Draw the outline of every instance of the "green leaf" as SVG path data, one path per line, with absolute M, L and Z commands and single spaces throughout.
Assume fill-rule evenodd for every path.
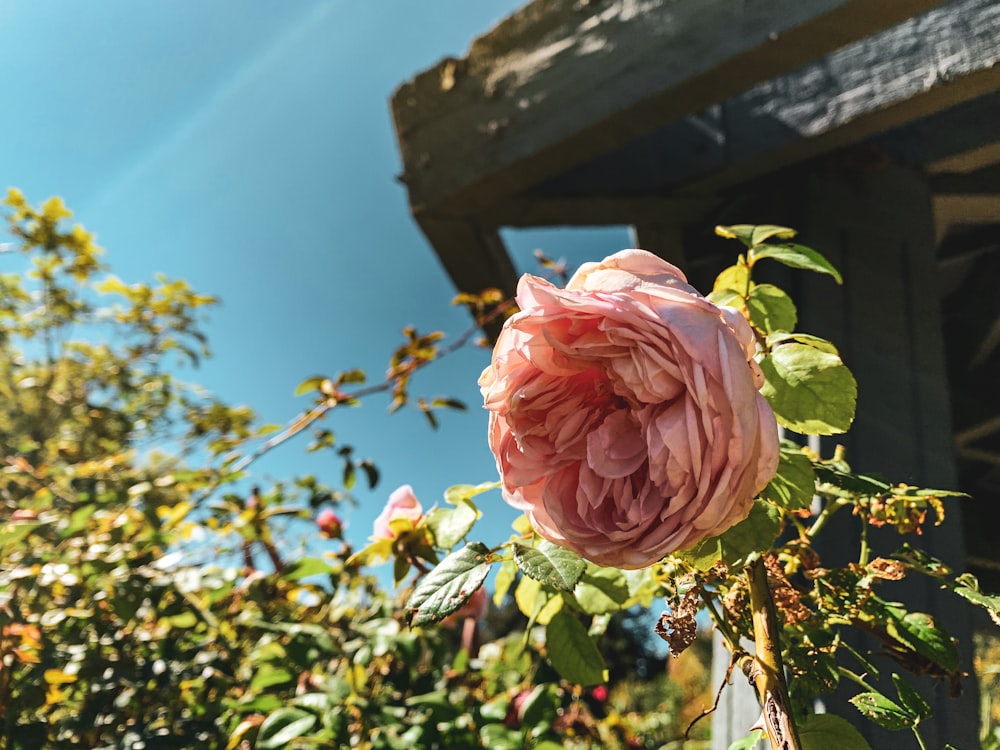
M 189 610 L 175 615 L 163 618 L 172 628 L 183 629 L 189 629 L 195 626 L 198 621 L 197 615 L 193 612 Z
M 378 484 L 380 477 L 379 471 L 373 462 L 369 459 L 360 461 L 359 466 L 365 473 L 369 489 L 374 489 Z
M 808 714 L 798 725 L 801 750 L 871 750 L 870 746 L 857 729 L 845 719 L 832 714 Z
M 510 587 L 516 579 L 517 573 L 517 568 L 513 560 L 505 560 L 501 565 L 497 572 L 495 580 L 493 601 L 497 607 L 501 606 L 508 592 Z
M 747 518 L 720 535 L 705 540 L 686 550 L 676 553 L 676 556 L 698 570 L 709 571 L 720 559 L 732 570 L 744 567 L 755 554 L 768 548 L 781 530 L 781 514 L 779 509 L 767 502 L 757 501 L 753 505 Z
M 250 683 L 249 687 L 251 692 L 257 692 L 269 687 L 290 683 L 294 681 L 294 677 L 291 672 L 283 668 L 274 668 L 266 666 L 257 671 Z
M 839 353 L 835 345 L 828 341 L 817 336 L 798 332 L 775 331 L 767 336 L 766 341 L 768 348 L 773 348 L 783 343 L 794 342 L 804 344 L 831 354 L 838 355 Z
M 316 575 L 329 574 L 335 570 L 327 562 L 319 558 L 301 558 L 290 565 L 282 574 L 282 578 L 289 581 L 293 581 Z
M 751 268 L 759 259 L 770 258 L 790 267 L 831 275 L 838 284 L 842 284 L 842 278 L 839 272 L 828 260 L 815 250 L 800 244 L 768 244 L 756 246 L 749 251 L 748 258 Z
M 353 369 L 340 373 L 337 377 L 337 382 L 341 384 L 363 384 L 366 380 L 366 375 L 364 371 L 360 369 Z
M 964 574 L 957 579 L 953 591 L 958 595 L 970 602 L 986 609 L 994 623 L 1000 626 L 1000 596 L 982 594 L 980 590 L 978 580 L 972 574 Z
M 786 240 L 794 238 L 797 234 L 796 230 L 782 226 L 770 225 L 758 225 L 753 227 L 751 239 L 751 244 L 755 246 L 767 241 L 773 237 L 780 239 Z
M 790 449 L 783 446 L 780 451 L 778 469 L 776 475 L 760 494 L 762 498 L 786 510 L 802 510 L 810 507 L 815 493 L 815 473 L 809 456 L 797 449 Z
M 529 577 L 563 591 L 572 591 L 588 566 L 575 552 L 543 540 L 535 548 L 516 543 L 513 544 L 513 558 L 519 569 Z
M 752 288 L 746 303 L 750 318 L 750 322 L 758 329 L 768 334 L 778 331 L 793 331 L 797 322 L 797 313 L 795 305 L 789 296 L 779 288 L 770 284 L 759 284 Z
M 583 611 L 591 615 L 604 614 L 620 611 L 630 595 L 628 580 L 623 572 L 614 568 L 604 568 L 588 562 L 586 571 L 574 589 L 574 596 Z
M 461 411 L 466 411 L 467 407 L 465 403 L 457 399 L 451 398 L 434 398 L 431 402 L 431 406 L 435 408 L 449 408 Z
M 908 612 L 901 607 L 893 604 L 886 604 L 884 610 L 889 616 L 885 627 L 890 636 L 909 646 L 915 651 L 950 673 L 956 672 L 959 665 L 959 656 L 955 642 L 946 632 L 936 626 L 933 620 L 929 615 L 919 612 Z
M 886 729 L 895 731 L 914 727 L 918 720 L 905 709 L 890 699 L 876 692 L 862 692 L 849 699 L 852 704 L 869 720 Z
M 743 263 L 739 263 L 723 270 L 716 278 L 713 288 L 713 293 L 717 292 L 728 291 L 735 293 L 741 296 L 746 291 L 749 286 L 750 276 L 749 268 Z
M 421 580 L 411 595 L 406 605 L 413 625 L 422 625 L 440 620 L 460 608 L 482 584 L 489 572 L 493 557 L 486 546 L 478 542 L 473 542 L 447 556 Z
M 756 730 L 749 735 L 730 744 L 728 750 L 753 750 L 765 737 L 763 730 Z
M 759 362 L 766 380 L 760 391 L 769 402 L 780 424 L 796 432 L 804 434 L 827 435 L 845 432 L 854 420 L 857 392 L 857 385 L 854 377 L 838 356 L 798 343 L 779 345 Z
M 481 515 L 476 506 L 469 501 L 464 499 L 459 501 L 454 509 L 444 508 L 435 508 L 427 514 L 426 523 L 434 536 L 435 544 L 442 549 L 450 549 L 456 545 L 467 535 Z
M 718 306 L 726 306 L 741 310 L 744 306 L 744 299 L 742 294 L 732 289 L 722 289 L 713 291 L 706 297 L 709 301 Z
M 301 709 L 293 708 L 282 708 L 270 714 L 261 725 L 255 746 L 264 750 L 271 750 L 279 748 L 285 748 L 294 740 L 302 736 L 314 726 L 317 720 L 315 715 Z
M 548 658 L 554 669 L 567 681 L 584 686 L 590 686 L 600 684 L 607 681 L 607 668 L 597 647 L 585 628 L 574 615 L 562 609 L 553 616 L 546 628 L 546 646 Z
M 749 248 L 764 242 L 772 237 L 780 239 L 791 239 L 797 234 L 795 230 L 785 227 L 773 225 L 761 225 L 739 224 L 741 225 L 715 226 L 715 233 L 719 236 L 731 239 L 737 239 Z
M 324 376 L 313 376 L 302 381 L 295 389 L 293 395 L 297 397 L 305 394 L 309 392 L 318 390 L 322 383 L 328 379 Z
M 490 723 L 480 727 L 479 736 L 483 747 L 499 750 L 521 750 L 525 744 L 523 735 L 521 731 L 509 729 L 502 724 Z
M 915 717 L 917 721 L 927 718 L 932 715 L 932 708 L 920 694 L 917 690 L 904 681 L 899 674 L 893 673 L 891 676 L 898 695 L 903 706 L 907 711 Z
M 500 483 L 496 481 L 483 483 L 478 485 L 462 484 L 452 486 L 445 490 L 444 497 L 448 503 L 456 506 L 464 500 L 467 501 L 476 496 L 490 490 L 500 488 Z

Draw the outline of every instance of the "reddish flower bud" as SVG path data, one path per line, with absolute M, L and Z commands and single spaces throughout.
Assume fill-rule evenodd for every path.
M 341 538 L 342 532 L 342 522 L 332 509 L 327 508 L 320 511 L 316 518 L 316 522 L 321 534 L 324 538 L 335 539 Z

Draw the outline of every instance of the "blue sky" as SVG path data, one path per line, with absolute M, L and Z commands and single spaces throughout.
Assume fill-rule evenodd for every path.
M 17 186 L 34 202 L 59 194 L 106 250 L 105 259 L 125 281 L 150 280 L 156 272 L 186 279 L 198 290 L 223 299 L 206 326 L 215 356 L 196 371 L 180 373 L 230 401 L 254 407 L 264 422 L 286 423 L 308 404 L 292 396 L 295 385 L 308 376 L 360 367 L 379 380 L 404 325 L 458 335 L 470 324 L 464 311 L 450 307 L 453 287 L 410 217 L 403 188 L 392 178 L 401 170 L 387 102 L 395 86 L 444 56 L 464 54 L 470 40 L 521 4 L 515 0 L 303 0 L 278 4 L 259 0 L 104 0 L 88 3 L 40 3 L 35 0 L 0 0 L 0 58 L 6 85 L 0 154 L 0 187 Z M 437 433 L 414 411 L 386 416 L 387 399 L 371 398 L 359 409 L 337 413 L 324 425 L 379 465 L 384 479 L 375 492 L 355 491 L 361 507 L 346 511 L 350 539 L 361 545 L 390 490 L 409 482 L 428 508 L 450 484 L 495 480 L 476 380 L 488 360 L 487 351 L 463 351 L 416 379 L 414 394 L 457 396 L 471 406 L 467 413 L 445 413 Z M 517 261 L 528 270 L 534 247 L 577 263 L 616 251 L 628 243 L 624 229 L 593 231 L 552 230 L 505 233 Z M 254 466 L 255 481 L 310 472 L 334 484 L 340 470 L 332 454 L 306 454 L 300 438 Z M 494 492 L 481 503 L 494 521 L 479 536 L 490 542 L 502 538 L 513 515 Z

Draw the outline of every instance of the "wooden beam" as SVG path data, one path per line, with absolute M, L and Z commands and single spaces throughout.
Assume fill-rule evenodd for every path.
M 995 31 L 1000 25 L 1000 6 L 993 0 L 960 0 L 911 19 L 884 32 L 841 49 L 816 64 L 758 86 L 726 103 L 728 166 L 684 187 L 692 192 L 715 191 L 831 151 L 1000 90 L 1000 36 Z M 996 140 L 996 129 L 985 130 L 980 119 L 980 137 Z
M 515 196 L 500 201 L 477 216 L 482 222 L 495 226 L 515 227 L 562 226 L 605 226 L 643 224 L 665 225 L 694 223 L 712 211 L 718 201 L 712 198 L 677 198 L 666 196 L 638 196 L 606 195 L 608 196 L 558 197 Z
M 937 195 L 993 195 L 1000 194 L 1000 163 L 977 170 L 952 173 L 944 173 L 936 174 L 931 177 L 931 191 Z M 1000 216 L 996 216 L 997 220 L 1000 220 Z
M 517 275 L 504 243 L 495 226 L 485 226 L 475 220 L 423 215 L 417 218 L 420 226 L 458 290 L 473 293 L 492 287 L 500 288 L 509 297 L 516 291 Z
M 399 88 L 392 97 L 392 109 L 404 164 L 404 179 L 416 214 L 430 206 L 471 214 L 488 206 L 498 197 L 513 195 L 571 167 L 611 151 L 670 122 L 695 112 L 939 4 L 941 0 L 776 0 L 765 3 L 733 3 L 729 0 L 647 0 L 642 3 L 601 0 L 536 0 L 475 41 L 466 58 L 445 60 Z

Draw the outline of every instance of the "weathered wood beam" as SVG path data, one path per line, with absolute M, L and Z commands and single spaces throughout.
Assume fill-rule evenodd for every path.
M 458 289 L 465 292 L 476 293 L 491 287 L 499 288 L 509 297 L 516 291 L 517 275 L 504 243 L 495 226 L 486 226 L 472 219 L 443 218 L 423 215 L 417 218 L 419 225 Z
M 938 195 L 981 195 L 1000 194 L 1000 163 L 974 171 L 951 173 L 941 173 L 932 176 L 930 181 L 932 192 Z M 1000 221 L 1000 215 L 996 218 Z
M 872 37 L 856 42 L 803 69 L 764 83 L 725 103 L 729 165 L 685 187 L 686 191 L 713 191 L 771 172 L 780 167 L 822 154 L 1000 90 L 1000 5 L 993 0 L 960 0 L 913 18 Z M 982 137 L 994 141 L 997 135 L 980 131 Z
M 558 195 L 641 190 L 690 193 L 717 192 L 780 168 L 884 133 L 874 143 L 876 151 L 850 156 L 872 160 L 868 167 L 877 166 L 879 148 L 900 160 L 926 164 L 935 171 L 971 171 L 971 165 L 986 166 L 1000 157 L 993 149 L 1000 136 L 995 124 L 1000 118 L 1000 36 L 992 31 L 1000 25 L 1000 6 L 993 0 L 960 0 L 836 51 L 817 62 L 755 87 L 705 111 L 669 125 L 604 156 L 566 172 L 533 189 L 535 193 Z M 852 162 L 852 169 L 866 165 Z
M 710 212 L 718 202 L 711 198 L 676 198 L 665 196 L 640 196 L 608 195 L 577 197 L 514 196 L 500 201 L 478 214 L 479 219 L 490 225 L 511 227 L 562 226 L 604 226 L 642 224 L 664 225 L 695 222 Z
M 777 0 L 764 3 L 735 4 L 728 0 L 648 0 L 642 3 L 607 0 L 536 0 L 475 41 L 466 58 L 445 60 L 399 88 L 392 98 L 392 108 L 404 163 L 404 177 L 415 214 L 430 206 L 472 215 L 502 196 L 513 195 L 571 167 L 610 152 L 643 135 L 898 22 L 940 4 L 941 0 Z
M 1000 193 L 996 194 L 942 195 L 933 196 L 933 206 L 935 221 L 935 231 L 939 243 L 953 226 L 996 223 L 1000 214 Z

